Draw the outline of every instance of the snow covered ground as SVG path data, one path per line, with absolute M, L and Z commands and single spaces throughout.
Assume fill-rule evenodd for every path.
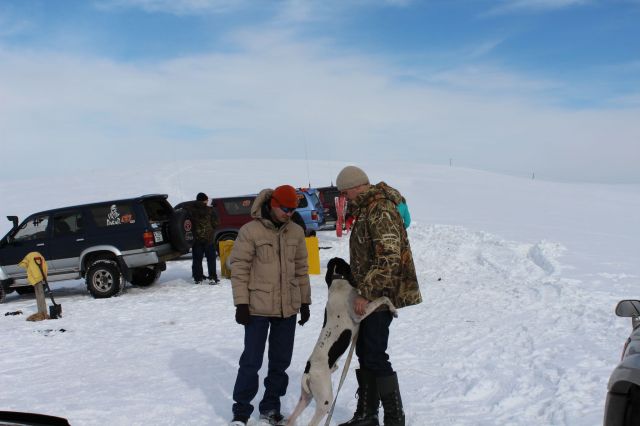
M 630 324 L 612 313 L 617 300 L 640 296 L 640 220 L 640 185 L 602 185 L 557 183 L 456 168 L 406 163 L 360 163 L 373 181 L 384 180 L 405 194 L 414 219 L 409 234 L 425 303 L 401 310 L 391 329 L 390 356 L 399 376 L 408 425 L 601 425 L 608 376 L 618 361 Z M 235 323 L 229 280 L 218 286 L 195 286 L 190 283 L 190 261 L 171 262 L 157 283 L 146 289 L 128 287 L 121 297 L 94 301 L 79 280 L 54 285 L 56 298 L 63 306 L 64 318 L 37 323 L 25 322 L 26 316 L 36 310 L 34 298 L 11 294 L 0 308 L 1 357 L 0 362 L 0 409 L 39 412 L 66 417 L 74 425 L 223 425 L 231 419 L 231 394 L 242 344 L 242 328 Z M 0 181 L 0 217 L 15 213 L 22 217 L 37 210 L 154 192 L 169 193 L 172 204 L 194 197 L 199 190 L 215 196 L 249 193 L 284 183 L 320 186 L 330 184 L 344 163 L 273 160 L 176 162 L 132 171 L 95 172 L 91 175 L 54 177 L 45 181 Z M 291 412 L 299 396 L 299 379 L 321 326 L 327 289 L 322 276 L 312 276 L 311 321 L 298 328 L 288 394 L 283 399 L 283 413 Z M 319 233 L 322 265 L 334 256 L 348 257 L 348 240 L 327 231 Z M 349 418 L 354 410 L 355 375 L 350 373 L 339 397 L 332 425 Z M 313 408 L 307 408 L 299 424 L 311 419 Z M 3 313 L 22 309 L 25 315 L 7 316 Z M 9 221 L 0 224 L 2 235 L 9 229 Z

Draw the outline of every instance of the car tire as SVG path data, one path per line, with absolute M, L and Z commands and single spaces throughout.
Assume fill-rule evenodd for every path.
M 122 273 L 115 260 L 101 259 L 92 262 L 87 270 L 86 277 L 86 284 L 88 290 L 94 298 L 108 298 L 117 294 L 121 291 L 124 284 L 124 278 Z
M 26 286 L 16 287 L 15 290 L 18 294 L 23 295 L 34 294 L 35 292 L 35 287 L 31 285 Z
M 189 252 L 194 242 L 193 223 L 189 213 L 186 209 L 182 208 L 175 211 L 170 220 L 169 227 L 169 239 L 174 249 L 184 254 L 185 253 Z
M 131 284 L 140 287 L 147 287 L 153 284 L 161 275 L 161 271 L 154 267 L 140 267 L 132 270 L 132 275 Z

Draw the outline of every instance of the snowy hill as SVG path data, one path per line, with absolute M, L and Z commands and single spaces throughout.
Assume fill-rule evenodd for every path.
M 391 329 L 390 356 L 399 378 L 409 425 L 601 425 L 608 377 L 619 358 L 630 324 L 612 313 L 617 300 L 639 296 L 640 187 L 557 183 L 498 175 L 472 170 L 407 163 L 360 163 L 373 181 L 384 180 L 406 195 L 414 222 L 408 232 L 425 303 L 401 310 Z M 35 312 L 35 299 L 11 294 L 0 308 L 0 332 L 3 338 L 0 366 L 0 409 L 34 411 L 67 417 L 72 425 L 223 425 L 231 419 L 231 394 L 244 333 L 235 322 L 229 280 L 216 287 L 194 286 L 190 281 L 190 261 L 171 262 L 157 283 L 146 289 L 128 287 L 121 297 L 94 301 L 79 280 L 56 285 L 55 294 L 65 313 L 61 320 L 27 323 L 24 316 L 3 316 L 6 311 Z M 168 193 L 174 205 L 203 191 L 212 196 L 243 194 L 284 183 L 328 185 L 345 163 L 251 160 L 176 163 L 132 171 L 96 172 L 89 176 L 56 177 L 43 181 L 0 181 L 0 215 L 25 215 L 38 210 L 145 193 Z M 283 412 L 291 412 L 299 395 L 299 379 L 321 326 L 326 290 L 322 276 L 312 276 L 311 322 L 298 328 L 288 394 L 283 399 Z M 341 391 L 332 424 L 349 419 L 355 406 L 355 376 L 350 374 Z M 319 234 L 323 266 L 333 256 L 348 257 L 348 240 L 327 231 Z M 311 419 L 312 408 L 301 417 L 300 424 Z M 3 235 L 9 228 L 9 222 L 0 223 Z

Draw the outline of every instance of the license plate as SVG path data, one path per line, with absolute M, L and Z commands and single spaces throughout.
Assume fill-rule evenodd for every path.
M 157 243 L 162 242 L 163 240 L 162 232 L 160 231 L 155 231 L 154 234 L 154 238 Z

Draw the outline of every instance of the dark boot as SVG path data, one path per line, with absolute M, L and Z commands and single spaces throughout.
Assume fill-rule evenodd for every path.
M 359 387 L 357 393 L 358 402 L 356 411 L 352 419 L 338 426 L 379 426 L 378 417 L 378 408 L 380 402 L 376 385 L 376 378 L 371 371 L 364 369 L 357 369 L 356 374 Z
M 393 375 L 384 377 L 377 377 L 377 387 L 384 411 L 384 426 L 405 426 L 405 419 L 396 372 Z

